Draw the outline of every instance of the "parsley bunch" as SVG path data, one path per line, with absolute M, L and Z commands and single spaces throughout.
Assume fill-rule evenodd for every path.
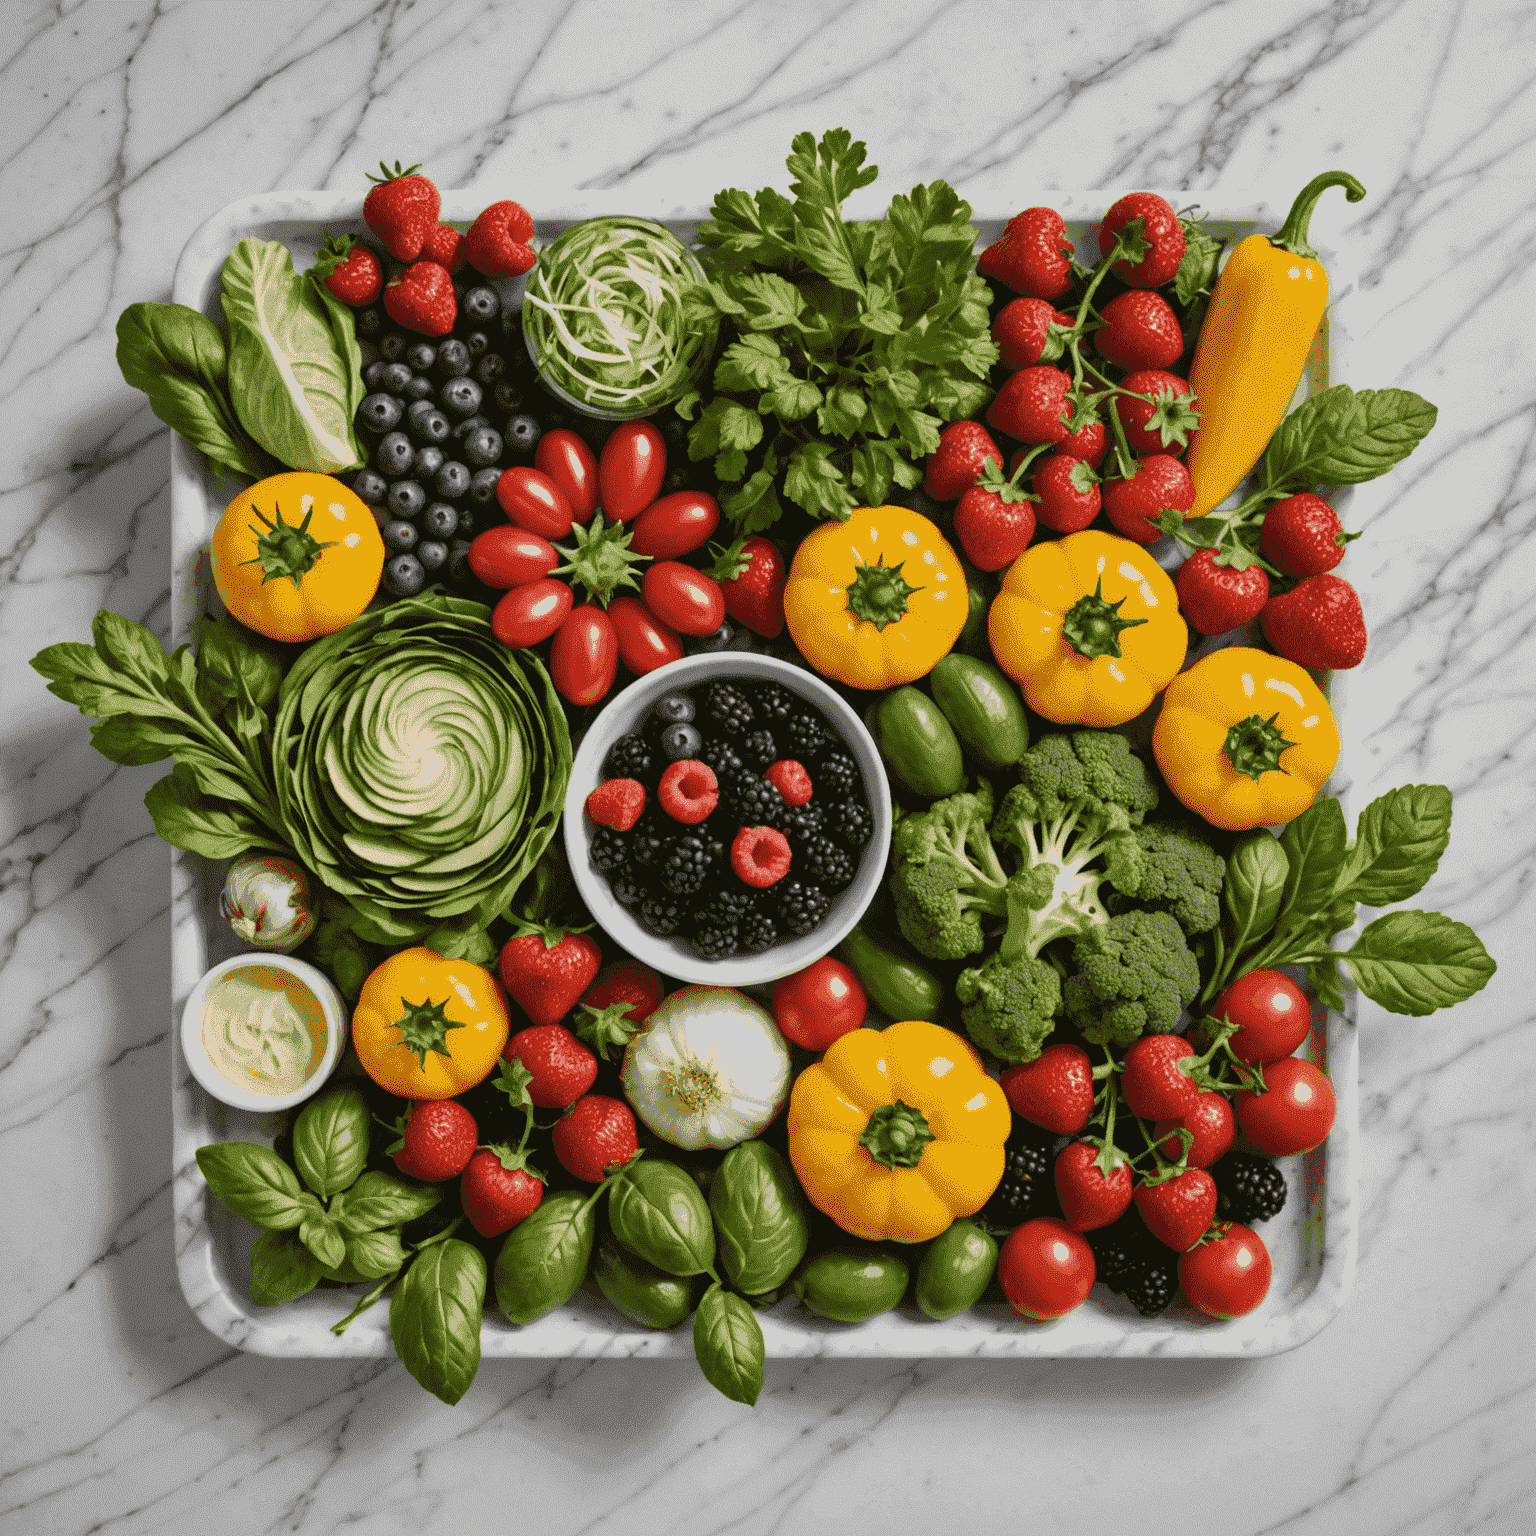
M 746 533 L 770 527 L 781 515 L 784 496 L 816 518 L 846 519 L 857 506 L 882 504 L 893 483 L 910 490 L 921 480 L 920 460 L 935 451 L 943 424 L 977 413 L 992 396 L 987 377 L 999 353 L 989 334 L 991 291 L 972 270 L 976 236 L 969 206 L 942 180 L 893 198 L 883 221 L 844 221 L 840 206 L 852 192 L 875 181 L 878 167 L 864 165 L 866 146 L 840 127 L 823 135 L 797 134 L 788 161 L 793 201 L 775 190 L 720 192 L 699 235 L 708 282 L 689 290 L 686 313 L 692 325 L 718 324 L 726 344 L 712 375 L 713 392 L 693 390 L 676 405 L 686 420 L 704 406 L 688 437 L 694 461 L 713 457 L 722 510 Z

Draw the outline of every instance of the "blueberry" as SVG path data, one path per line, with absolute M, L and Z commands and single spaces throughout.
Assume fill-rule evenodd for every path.
M 406 398 L 412 401 L 423 401 L 430 400 L 434 393 L 434 386 L 431 380 L 418 374 L 412 376 L 402 392 Z
M 471 330 L 464 338 L 466 346 L 472 358 L 482 355 L 490 348 L 490 337 L 482 330 Z
M 443 465 L 446 457 L 442 449 L 433 444 L 420 448 L 417 452 L 414 470 L 417 477 L 424 481 L 434 478 Z
M 449 338 L 440 345 L 437 351 L 437 368 L 440 373 L 449 378 L 459 377 L 468 373 L 471 365 L 471 359 L 468 347 L 458 338 Z
M 659 743 L 665 756 L 673 761 L 695 758 L 702 746 L 701 732 L 691 723 L 677 723 L 668 726 L 660 735 Z
M 500 297 L 494 289 L 483 285 L 466 290 L 459 301 L 460 313 L 478 322 L 488 323 L 497 319 L 501 312 Z
M 386 561 L 383 572 L 383 583 L 387 591 L 398 597 L 410 597 L 420 592 L 425 584 L 426 575 L 423 566 L 414 554 L 400 553 Z
M 488 420 L 482 415 L 476 413 L 459 421 L 454 424 L 451 435 L 455 442 L 461 442 L 470 434 L 479 428 L 489 426 Z
M 656 719 L 665 725 L 691 723 L 695 717 L 695 706 L 693 700 L 685 693 L 675 692 L 663 696 L 652 709 Z
M 398 553 L 404 553 L 413 549 L 418 541 L 418 531 L 411 522 L 400 519 L 394 519 L 385 524 L 381 532 L 386 547 Z
M 399 331 L 390 331 L 380 337 L 378 344 L 381 357 L 388 363 L 397 361 L 403 357 L 408 339 Z
M 430 343 L 419 342 L 410 346 L 405 353 L 405 360 L 417 374 L 425 373 L 433 367 L 437 358 L 437 348 Z
M 493 399 L 497 410 L 511 415 L 521 411 L 525 402 L 522 390 L 514 383 L 504 379 L 494 383 Z
M 478 427 L 464 438 L 462 448 L 463 456 L 470 464 L 485 467 L 495 465 L 503 451 L 503 440 L 500 434 L 488 425 Z
M 506 361 L 500 354 L 489 352 L 477 359 L 473 371 L 473 377 L 483 386 L 488 388 L 496 384 L 506 371 Z
M 692 643 L 691 649 L 696 653 L 707 653 L 725 650 L 735 636 L 734 627 L 726 621 L 715 632 Z
M 446 540 L 452 537 L 458 529 L 459 521 L 458 513 L 454 507 L 444 502 L 435 501 L 426 507 L 420 519 L 422 529 L 429 537 L 439 540 Z
M 413 417 L 408 411 L 407 419 L 412 437 L 424 444 L 440 444 L 448 440 L 452 431 L 452 424 L 446 414 L 430 401 L 413 402 L 412 410 L 419 406 L 421 411 Z
M 352 482 L 352 488 L 362 500 L 370 505 L 377 505 L 383 502 L 388 493 L 389 485 L 383 476 L 373 469 L 364 468 L 355 475 Z
M 435 483 L 438 494 L 444 499 L 450 501 L 457 500 L 467 495 L 472 478 L 469 469 L 460 462 L 449 460 L 443 464 L 436 477 Z
M 495 501 L 497 487 L 502 472 L 499 468 L 490 467 L 477 470 L 472 478 L 468 494 L 471 501 L 479 505 L 488 505 Z
M 449 550 L 446 544 L 436 540 L 431 540 L 420 543 L 415 552 L 418 560 L 427 571 L 440 570 L 449 560 Z
M 453 377 L 440 388 L 439 395 L 440 403 L 447 409 L 461 416 L 468 416 L 478 411 L 483 399 L 483 392 L 480 385 L 472 378 L 465 376 Z
M 410 366 L 402 361 L 392 361 L 387 364 L 381 378 L 382 388 L 394 394 L 400 394 L 404 392 L 413 375 Z
M 414 464 L 415 450 L 404 432 L 392 431 L 380 439 L 374 451 L 374 467 L 386 476 L 392 479 L 401 477 L 410 471 Z
M 398 426 L 404 413 L 400 400 L 390 393 L 376 392 L 366 396 L 359 407 L 357 414 L 359 423 L 372 431 L 388 433 Z
M 533 452 L 542 434 L 542 428 L 535 418 L 525 413 L 521 413 L 511 417 L 507 422 L 504 434 L 506 444 L 513 452 L 525 454 Z
M 378 309 L 370 306 L 354 312 L 354 323 L 356 335 L 361 338 L 373 338 L 379 335 L 383 327 L 383 317 Z
M 381 385 L 383 371 L 387 365 L 382 359 L 375 359 L 367 364 L 362 371 L 362 376 L 365 386 L 371 391 L 379 389 Z
M 415 479 L 400 479 L 390 486 L 387 499 L 390 510 L 397 518 L 412 519 L 419 515 L 426 504 L 426 493 L 421 483 Z
M 483 520 L 483 514 L 478 514 L 473 507 L 466 506 L 455 509 L 458 518 L 457 529 L 458 536 L 462 538 L 470 538 L 479 530 Z

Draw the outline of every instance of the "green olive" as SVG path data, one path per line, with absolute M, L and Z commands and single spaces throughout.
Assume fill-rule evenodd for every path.
M 905 1259 L 887 1249 L 861 1245 L 833 1248 L 813 1256 L 802 1265 L 793 1282 L 796 1293 L 808 1308 L 824 1317 L 843 1322 L 862 1322 L 893 1309 L 900 1301 L 907 1287 L 909 1273 Z
M 983 1229 L 968 1219 L 958 1219 L 930 1244 L 919 1266 L 914 1294 L 915 1303 L 930 1319 L 943 1320 L 956 1316 L 972 1307 L 983 1294 L 995 1270 L 999 1253 L 998 1243 Z

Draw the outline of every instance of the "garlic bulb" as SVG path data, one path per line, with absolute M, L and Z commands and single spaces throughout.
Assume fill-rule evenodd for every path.
M 269 853 L 249 853 L 237 858 L 230 867 L 220 901 L 221 910 L 233 931 L 246 943 L 257 949 L 288 950 L 298 946 L 315 928 L 317 919 L 312 902 L 310 883 L 304 870 L 291 860 Z

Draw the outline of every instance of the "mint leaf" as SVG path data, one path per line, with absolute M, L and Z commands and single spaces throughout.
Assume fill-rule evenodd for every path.
M 1448 787 L 1437 785 L 1405 785 L 1392 790 L 1367 806 L 1359 818 L 1356 840 L 1337 876 L 1337 892 L 1355 902 L 1377 907 L 1408 899 L 1420 890 L 1436 870 L 1449 841 L 1453 800 Z
M 1393 1013 L 1422 1016 L 1465 1000 L 1483 988 L 1497 967 L 1472 929 L 1436 912 L 1412 911 L 1387 914 L 1366 926 L 1352 948 L 1337 956 L 1350 969 L 1362 993 Z
M 1282 421 L 1263 460 L 1266 489 L 1309 490 L 1313 487 L 1362 483 L 1381 476 L 1413 451 L 1436 423 L 1437 409 L 1415 393 L 1395 389 L 1354 391 L 1342 383 L 1311 397 Z

